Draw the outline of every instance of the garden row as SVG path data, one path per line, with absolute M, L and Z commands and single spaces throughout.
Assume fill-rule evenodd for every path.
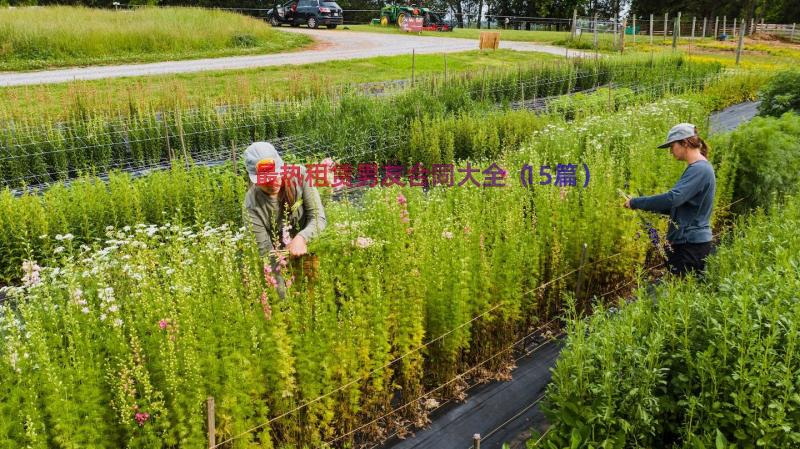
M 341 157 L 358 150 L 372 150 L 380 160 L 392 160 L 396 155 L 382 150 L 409 138 L 408 128 L 414 120 L 446 119 L 454 115 L 484 113 L 506 107 L 511 103 L 583 90 L 610 83 L 617 85 L 646 88 L 633 101 L 652 100 L 666 94 L 703 89 L 721 72 L 719 64 L 691 63 L 679 57 L 643 58 L 639 57 L 565 61 L 510 71 L 445 79 L 434 78 L 396 94 L 378 97 L 358 94 L 284 102 L 255 102 L 246 106 L 228 106 L 210 105 L 190 110 L 158 111 L 137 108 L 118 118 L 81 111 L 65 122 L 55 123 L 36 118 L 26 122 L 8 122 L 0 132 L 0 161 L 1 185 L 16 188 L 71 179 L 83 173 L 104 174 L 112 169 L 137 170 L 168 165 L 170 161 L 180 158 L 203 161 L 229 158 L 253 141 L 287 138 L 287 146 Z
M 574 291 L 582 244 L 586 243 L 591 276 L 585 291 L 592 294 L 634 279 L 635 271 L 653 249 L 640 222 L 608 210 L 620 207 L 619 188 L 652 192 L 668 188 L 684 167 L 654 147 L 673 122 L 703 122 L 709 113 L 698 95 L 669 98 L 647 106 L 542 127 L 520 149 L 470 161 L 483 169 L 494 161 L 507 172 L 506 187 L 388 188 L 368 190 L 360 203 L 327 202 L 328 228 L 309 248 L 320 257 L 313 283 L 291 263 L 282 268 L 293 282 L 285 299 L 279 300 L 247 229 L 238 229 L 243 182 L 231 170 L 177 169 L 130 183 L 123 175 L 108 187 L 87 182 L 81 188 L 96 189 L 96 198 L 69 197 L 77 186 L 51 190 L 51 210 L 41 208 L 38 197 L 4 198 L 4 212 L 26 202 L 31 217 L 24 226 L 33 246 L 49 249 L 48 268 L 26 261 L 21 286 L 8 292 L 0 324 L 0 446 L 126 448 L 199 447 L 206 441 L 204 404 L 208 394 L 216 397 L 217 442 L 236 437 L 224 447 L 337 447 L 375 440 L 410 424 L 423 422 L 436 401 L 460 396 L 469 369 L 473 380 L 507 374 L 512 362 L 506 346 L 563 310 L 563 296 Z M 516 180 L 525 166 L 584 164 L 592 171 L 589 186 L 579 170 L 575 187 L 543 185 L 523 189 Z M 737 160 L 716 147 L 712 153 L 718 177 L 720 214 L 730 199 Z M 66 211 L 81 217 L 92 237 L 56 233 L 67 223 Z M 48 213 L 61 218 L 49 229 Z M 216 219 L 212 227 L 191 224 Z
M 128 174 L 112 173 L 107 183 L 89 175 L 67 185 L 56 184 L 40 194 L 25 194 L 17 197 L 10 190 L 0 191 L 0 280 L 9 283 L 20 278 L 22 261 L 28 259 L 46 262 L 50 260 L 52 245 L 41 235 L 73 234 L 79 243 L 88 243 L 103 237 L 107 224 L 119 227 L 141 223 L 162 224 L 179 220 L 186 224 L 207 223 L 218 225 L 239 218 L 242 198 L 247 185 L 241 166 L 228 164 L 216 168 L 192 167 L 187 171 L 181 163 L 172 170 L 153 173 L 135 180 Z M 607 91 L 580 97 L 574 97 L 555 105 L 553 114 L 540 115 L 527 111 L 497 111 L 487 114 L 462 114 L 455 116 L 412 120 L 407 130 L 408 139 L 380 149 L 382 153 L 363 148 L 338 158 L 339 162 L 354 164 L 385 160 L 396 160 L 409 166 L 418 162 L 426 165 L 458 161 L 497 158 L 509 151 L 514 151 L 531 139 L 533 133 L 551 126 L 566 127 L 565 117 L 578 118 L 596 114 L 601 115 L 617 107 L 635 114 L 639 107 L 635 102 L 621 102 L 609 108 Z M 706 112 L 751 98 L 762 78 L 744 76 L 724 79 L 699 93 L 685 97 L 696 103 L 700 124 L 704 119 Z M 321 160 L 329 154 L 289 155 L 286 159 L 304 163 L 312 163 Z
M 652 294 L 640 293 L 637 301 L 621 307 L 617 314 L 597 313 L 589 318 L 574 317 L 568 324 L 568 338 L 553 374 L 547 397 L 549 418 L 553 425 L 540 446 L 549 448 L 574 447 L 726 448 L 795 447 L 800 443 L 800 395 L 798 342 L 800 317 L 797 293 L 800 282 L 800 234 L 800 201 L 796 195 L 800 184 L 796 168 L 800 154 L 800 116 L 787 114 L 780 118 L 758 119 L 723 141 L 736 147 L 744 159 L 755 156 L 764 157 L 782 179 L 779 185 L 767 174 L 764 186 L 752 187 L 760 205 L 770 208 L 745 220 L 709 261 L 709 271 L 705 282 L 669 282 Z M 775 167 L 773 161 L 782 158 L 795 167 Z M 755 165 L 749 175 L 763 175 L 765 168 Z M 753 178 L 740 184 L 752 186 Z M 763 138 L 776 145 L 766 146 Z

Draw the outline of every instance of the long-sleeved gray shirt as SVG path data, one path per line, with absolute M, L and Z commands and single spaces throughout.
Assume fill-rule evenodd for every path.
M 244 201 L 244 216 L 245 224 L 249 223 L 254 234 L 262 257 L 268 255 L 275 247 L 276 242 L 279 248 L 284 246 L 283 239 L 283 229 L 287 224 L 291 226 L 287 231 L 288 235 L 292 238 L 299 234 L 308 242 L 318 235 L 326 226 L 326 218 L 318 190 L 306 182 L 292 182 L 294 204 L 289 205 L 284 201 L 285 195 L 279 195 L 273 198 L 264 192 L 256 185 L 252 185 L 246 193 Z
M 695 243 L 704 243 L 712 241 L 712 232 L 710 222 L 716 186 L 714 170 L 711 164 L 706 160 L 699 160 L 687 166 L 681 177 L 668 193 L 658 195 L 638 197 L 631 199 L 630 204 L 632 209 L 638 209 L 661 213 L 671 216 L 666 239 L 672 244 Z

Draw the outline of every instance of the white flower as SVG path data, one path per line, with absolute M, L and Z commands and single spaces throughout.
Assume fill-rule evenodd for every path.
M 444 238 L 449 240 L 453 238 L 453 233 L 449 231 L 443 231 L 442 236 Z
M 101 300 L 105 302 L 110 302 L 114 300 L 114 291 L 112 287 L 108 287 L 101 289 L 98 291 L 98 295 Z
M 115 319 L 113 323 L 115 327 L 118 327 L 122 326 L 123 322 L 123 320 L 118 318 L 116 319 Z
M 88 307 L 83 307 L 81 310 L 81 311 L 83 314 L 87 314 L 91 311 L 90 310 Z
M 111 306 L 108 309 L 109 312 L 114 313 L 118 311 L 118 307 L 116 304 Z
M 99 318 L 100 318 L 101 321 L 105 321 L 105 320 L 107 316 L 105 313 L 102 313 Z
M 371 246 L 375 243 L 374 240 L 368 237 L 359 237 L 352 243 L 356 246 L 360 248 L 367 248 Z
M 54 248 L 54 254 L 59 254 L 65 250 L 66 249 L 62 246 L 61 246 Z
M 63 240 L 70 241 L 74 239 L 74 235 L 70 234 L 72 233 L 68 233 L 63 236 Z
M 64 236 L 60 234 L 57 234 L 55 237 L 56 240 L 58 241 L 62 241 L 64 238 Z

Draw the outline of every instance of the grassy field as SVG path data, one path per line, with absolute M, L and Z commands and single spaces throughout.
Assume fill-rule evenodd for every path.
M 206 72 L 175 75 L 111 79 L 36 86 L 23 86 L 0 89 L 0 117 L 15 118 L 50 116 L 57 117 L 78 108 L 101 112 L 114 112 L 129 109 L 131 103 L 173 107 L 225 102 L 248 102 L 258 99 L 270 98 L 281 99 L 314 94 L 341 84 L 371 82 L 411 78 L 411 55 L 404 55 L 322 63 L 297 66 L 281 66 L 242 70 Z M 560 59 L 548 54 L 500 50 L 492 53 L 470 52 L 448 54 L 446 58 L 448 73 L 458 73 L 524 66 Z M 416 55 L 415 76 L 420 77 L 443 73 L 445 60 L 443 55 Z
M 278 32 L 262 21 L 233 13 L 192 8 L 149 8 L 116 11 L 73 7 L 26 7 L 13 9 L 7 8 L 0 9 L 0 70 L 8 71 L 133 62 L 141 62 L 267 53 L 296 49 L 311 43 L 311 39 L 301 35 Z
M 569 36 L 569 32 L 543 31 L 501 30 L 501 40 L 529 42 L 534 42 L 549 43 L 564 39 Z M 447 37 L 473 39 L 478 39 L 481 32 L 488 31 L 499 31 L 495 29 L 487 30 L 482 30 L 471 28 L 457 28 L 450 32 L 423 32 L 419 34 L 424 36 Z M 387 27 L 368 25 L 348 25 L 348 28 L 353 31 L 361 31 L 381 33 L 406 34 L 397 27 Z M 339 32 L 347 32 L 347 29 L 343 29 Z
M 740 67 L 760 70 L 767 69 L 777 69 L 793 66 L 800 60 L 800 45 L 762 39 L 754 39 L 746 38 L 740 63 Z M 693 41 L 689 39 L 679 39 L 677 50 L 694 58 L 717 61 L 728 66 L 734 66 L 736 42 L 732 40 L 721 43 L 710 38 L 699 39 Z M 593 50 L 593 36 L 588 32 L 573 42 L 569 40 L 570 32 L 543 31 L 501 30 L 501 40 L 547 43 L 555 45 L 588 50 Z M 655 36 L 651 45 L 648 36 L 638 35 L 634 43 L 632 35 L 625 35 L 625 51 L 633 53 L 668 53 L 673 51 L 671 37 Z M 471 29 L 456 29 L 452 32 L 422 32 L 422 36 L 449 37 L 471 39 L 478 39 L 481 32 L 490 30 Z M 405 34 L 396 27 L 386 27 L 367 25 L 356 25 L 348 27 L 354 31 Z M 598 34 L 599 53 L 613 53 L 613 35 L 606 33 Z

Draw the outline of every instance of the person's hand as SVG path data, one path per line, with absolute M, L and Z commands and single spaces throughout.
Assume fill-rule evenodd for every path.
M 630 198 L 625 201 L 624 206 L 626 208 L 631 209 L 631 203 L 630 205 L 631 200 Z
M 307 253 L 307 245 L 305 239 L 298 233 L 291 241 L 286 248 L 289 252 L 291 256 L 296 257 L 302 256 Z

